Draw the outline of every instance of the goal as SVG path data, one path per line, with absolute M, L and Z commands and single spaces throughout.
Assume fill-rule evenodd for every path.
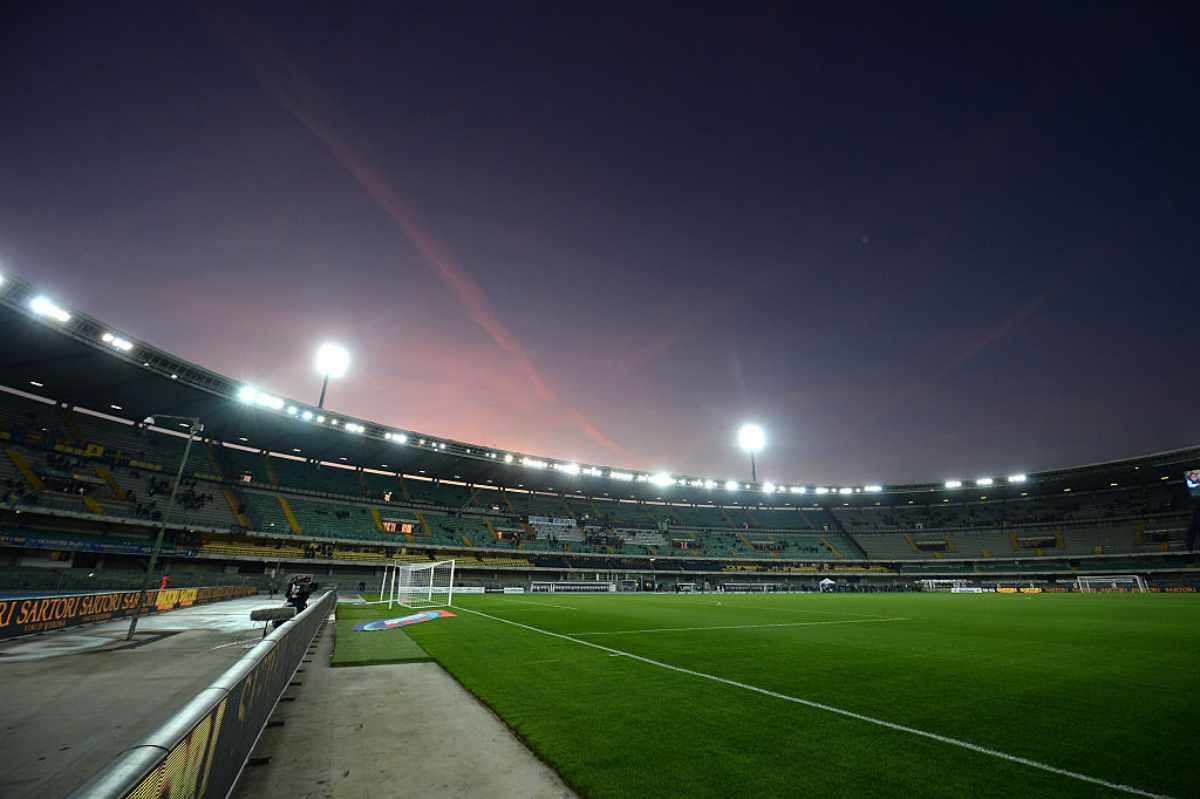
M 390 564 L 385 567 L 379 602 L 375 604 L 387 603 L 389 609 L 396 605 L 413 608 L 452 606 L 454 588 L 455 560 L 447 560 L 439 562 Z
M 1085 576 L 1081 575 L 1076 578 L 1076 585 L 1079 591 L 1084 593 L 1107 592 L 1148 592 L 1145 580 L 1139 575 L 1093 575 Z
M 977 593 L 982 593 L 982 589 L 976 586 L 971 585 L 968 581 L 957 579 L 921 579 L 919 583 L 923 592 Z

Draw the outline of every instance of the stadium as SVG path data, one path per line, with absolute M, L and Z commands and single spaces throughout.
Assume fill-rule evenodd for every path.
M 247 385 L 173 355 L 47 295 L 17 274 L 5 274 L 0 289 L 0 469 L 4 490 L 0 514 L 0 672 L 26 737 L 0 784 L 5 796 L 282 795 L 321 778 L 411 781 L 411 795 L 437 794 L 394 760 L 432 759 L 438 779 L 495 795 L 663 796 L 796 795 L 859 796 L 1195 796 L 1200 790 L 1193 762 L 1197 707 L 1187 688 L 1198 670 L 1200 447 L 1065 468 L 905 485 L 777 485 L 564 461 L 380 424 Z M 535 776 L 510 784 L 472 756 L 471 730 L 447 731 L 436 721 L 457 706 L 476 709 Z M 172 620 L 237 606 L 237 621 L 199 621 L 229 634 L 203 653 L 171 652 Z M 276 606 L 296 574 L 314 583 L 310 606 L 271 632 L 244 621 L 246 607 Z M 43 720 L 64 683 L 93 681 L 67 713 L 104 736 Z M 449 683 L 444 703 L 415 702 L 404 687 L 432 668 Z M 98 631 L 136 613 L 145 619 L 132 649 Z M 121 702 L 91 710 L 88 702 L 107 684 Z M 52 770 L 37 765 L 49 735 L 57 743 Z M 146 698 L 161 669 L 166 689 Z
M 0 136 L 0 799 L 573 799 L 1199 797 L 1194 686 L 1200 666 L 1200 373 L 1193 362 L 1200 165 L 1199 53 L 1182 6 L 733 4 L 548 5 L 254 2 L 15 5 L 6 16 Z

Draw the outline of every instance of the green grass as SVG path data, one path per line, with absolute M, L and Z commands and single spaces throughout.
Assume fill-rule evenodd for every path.
M 1177 797 L 1200 796 L 1200 774 L 1195 765 L 1200 706 L 1193 692 L 1200 669 L 1200 597 L 1185 595 L 770 595 L 456 596 L 457 616 L 407 628 L 407 633 L 464 685 L 493 709 L 580 793 L 589 797 L 669 796 L 992 797 L 1035 796 L 1084 797 L 1130 795 L 894 729 L 661 667 L 477 615 L 472 610 L 702 673 L 957 739 L 1116 783 Z M 374 608 L 355 608 L 356 617 L 398 615 Z M 727 629 L 633 631 L 715 626 Z
M 375 609 L 343 604 L 337 607 L 334 649 L 331 661 L 332 667 L 376 665 L 380 664 L 428 661 L 433 658 L 402 629 L 367 632 L 357 632 L 353 629 L 356 624 L 373 619 L 405 615 L 407 611 L 378 614 Z

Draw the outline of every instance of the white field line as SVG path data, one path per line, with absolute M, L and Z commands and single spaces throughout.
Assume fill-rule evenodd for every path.
M 718 601 L 715 606 L 732 608 L 742 610 L 793 613 L 804 613 L 826 615 L 843 615 L 872 618 L 879 618 L 874 614 L 832 608 L 825 610 L 808 607 L 778 607 L 742 604 L 735 601 L 728 604 Z
M 1072 771 L 963 740 L 869 716 L 834 706 L 781 693 L 722 677 L 677 666 L 561 633 L 557 633 L 478 611 L 462 608 L 467 612 L 544 635 L 568 641 L 605 652 L 612 656 L 621 656 L 660 668 L 726 685 L 773 698 L 801 705 L 899 732 L 906 733 L 1057 775 L 1128 794 L 1156 799 L 1172 799 L 1168 795 L 1156 793 Z
M 576 610 L 579 608 L 546 602 L 506 598 L 505 596 L 504 600 L 505 604 L 512 603 L 518 603 L 540 607 L 549 607 L 572 610 Z M 498 597 L 492 597 L 493 601 Z
M 881 617 L 864 619 L 807 621 L 734 625 L 653 628 L 610 631 L 584 632 L 574 632 L 566 635 L 587 637 L 601 635 L 612 635 L 713 630 L 730 630 L 808 626 L 908 621 L 907 617 Z
M 789 606 L 778 607 L 757 604 L 753 601 L 766 596 L 780 598 L 787 595 L 715 594 L 680 594 L 631 592 L 609 594 L 589 594 L 584 597 L 601 597 L 605 599 L 614 599 L 622 597 L 636 599 L 644 603 L 656 601 L 675 607 L 682 605 L 697 604 L 740 610 L 776 612 L 869 617 L 874 618 L 876 614 L 833 608 L 825 609 Z M 820 595 L 807 594 L 803 597 L 815 597 Z M 824 602 L 814 598 L 812 602 Z M 702 601 L 694 602 L 701 597 Z M 840 595 L 826 595 L 831 597 Z

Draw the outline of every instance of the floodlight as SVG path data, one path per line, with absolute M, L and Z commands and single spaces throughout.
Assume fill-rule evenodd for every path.
M 878 493 L 882 491 L 882 486 L 878 485 L 869 485 L 864 488 L 864 490 L 869 493 Z
M 715 480 L 708 479 L 703 481 L 703 487 L 708 490 L 715 488 L 716 484 Z
M 807 491 L 806 487 L 802 486 L 792 486 L 789 491 L 794 494 L 805 494 Z
M 850 487 L 843 487 L 838 489 L 838 494 L 845 495 L 853 493 L 853 489 Z
M 48 317 L 58 322 L 63 323 L 68 322 L 71 318 L 70 314 L 45 296 L 39 295 L 30 300 L 30 308 L 36 315 Z
M 763 429 L 760 425 L 753 423 L 748 423 L 741 426 L 738 433 L 738 443 L 740 448 L 749 453 L 756 453 L 762 450 L 765 445 L 765 433 Z
M 557 469 L 567 474 L 574 476 L 579 474 L 581 470 L 577 463 L 568 463 L 564 464 L 559 464 Z
M 545 461 L 528 457 L 523 457 L 521 462 L 523 466 L 530 468 L 541 469 L 545 468 L 547 464 Z
M 313 414 L 310 410 L 306 410 L 301 413 L 301 418 L 306 421 L 311 421 L 313 418 Z
M 742 425 L 738 432 L 738 446 L 749 455 L 751 468 L 751 482 L 756 484 L 757 478 L 755 454 L 763 449 L 766 442 L 765 433 L 762 427 L 755 423 L 747 423 Z
M 984 477 L 982 478 L 977 478 L 975 482 L 976 486 L 980 486 L 980 487 L 993 485 L 994 479 L 990 477 Z
M 322 386 L 318 404 L 318 408 L 323 408 L 327 389 L 330 379 L 338 379 L 344 376 L 347 370 L 349 362 L 349 352 L 340 346 L 329 342 L 320 346 L 317 351 L 315 361 L 317 371 L 323 378 Z
M 251 403 L 255 401 L 258 392 L 253 386 L 247 385 L 239 389 L 237 396 L 240 401 L 247 403 Z
M 956 489 L 962 487 L 962 481 L 957 479 L 953 480 L 949 480 L 945 481 L 944 486 L 947 489 Z
M 344 348 L 334 343 L 325 343 L 320 346 L 316 352 L 315 363 L 318 374 L 326 378 L 339 379 L 345 375 L 349 362 L 349 352 Z
M 504 459 L 505 463 L 512 463 L 514 458 L 512 454 L 505 454 Z
M 653 484 L 660 487 L 664 487 L 674 484 L 674 479 L 668 472 L 659 472 L 650 477 L 649 481 Z
M 131 350 L 133 346 L 131 342 L 110 332 L 106 332 L 101 336 L 102 341 L 123 352 L 127 352 Z
M 762 492 L 768 494 L 776 492 L 776 487 L 774 483 L 768 481 L 763 483 L 761 488 Z
M 736 491 L 739 486 L 737 481 L 733 480 L 727 480 L 724 485 L 725 490 L 730 491 Z
M 293 405 L 289 405 L 286 410 L 287 414 L 291 416 L 295 416 L 299 413 L 297 407 Z
M 1008 483 L 1024 483 L 1027 479 L 1025 474 L 1014 474 L 1007 477 Z
M 824 495 L 829 493 L 830 489 L 826 487 L 817 487 L 814 492 L 819 495 Z

